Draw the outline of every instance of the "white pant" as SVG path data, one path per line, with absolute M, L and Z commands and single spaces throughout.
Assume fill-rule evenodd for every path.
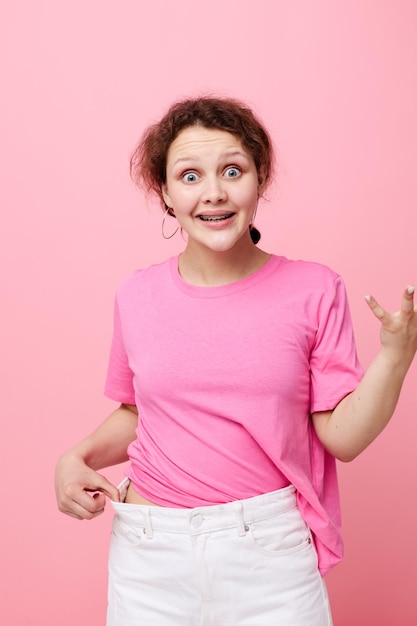
M 109 600 L 107 626 L 331 626 L 332 620 L 324 582 L 317 568 L 317 557 L 310 533 L 297 508 L 295 491 L 292 486 L 272 493 L 221 505 L 188 509 L 167 508 L 112 502 L 115 512 L 109 562 Z

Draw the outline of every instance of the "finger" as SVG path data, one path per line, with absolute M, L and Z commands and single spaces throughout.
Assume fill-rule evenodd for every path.
M 403 295 L 402 303 L 401 308 L 401 312 L 408 316 L 414 313 L 414 294 L 415 288 L 413 285 L 409 285 L 406 289 Z
M 95 471 L 90 478 L 90 480 L 85 482 L 83 491 L 88 492 L 99 492 L 103 494 L 113 501 L 120 501 L 119 493 L 118 489 L 103 476 Z
M 118 488 L 111 483 L 105 478 L 101 474 L 97 474 L 96 477 L 97 478 L 96 483 L 96 487 L 93 491 L 98 491 L 106 495 L 110 500 L 118 502 L 120 500 L 120 496 Z
M 373 296 L 369 294 L 365 296 L 365 299 L 369 307 L 372 311 L 375 316 L 381 321 L 384 317 L 386 313 L 382 306 L 379 304 Z
M 96 518 L 104 512 L 104 508 L 101 509 L 94 512 L 89 511 L 83 507 L 73 502 L 72 507 L 67 509 L 68 510 L 63 509 L 62 512 L 73 518 L 80 520 L 90 520 Z
M 96 494 L 100 497 L 97 497 L 95 493 L 93 496 L 81 489 L 77 491 L 73 491 L 71 495 L 68 493 L 62 498 L 58 500 L 58 506 L 59 510 L 66 514 L 82 519 L 102 513 L 105 507 L 106 499 L 103 494 Z
M 89 514 L 96 515 L 101 513 L 104 511 L 106 503 L 106 496 L 115 501 L 120 501 L 119 491 L 115 496 L 112 492 L 115 488 L 111 485 L 111 492 L 107 488 L 105 493 L 104 490 L 98 489 L 91 490 L 87 489 L 82 490 L 73 501 Z M 117 497 L 117 500 L 114 499 Z
M 106 498 L 104 494 L 96 491 L 93 493 L 89 493 L 88 490 L 82 490 L 77 496 L 77 498 L 73 500 L 74 503 L 90 514 L 95 514 L 103 512 L 105 508 L 106 502 Z
M 67 485 L 62 495 L 58 500 L 60 510 L 68 514 L 74 513 L 74 516 L 80 519 L 90 519 L 102 513 L 104 510 L 106 502 L 106 496 L 116 501 L 119 501 L 119 493 L 116 487 L 107 481 L 104 477 L 95 472 L 93 478 L 82 485 L 74 483 Z

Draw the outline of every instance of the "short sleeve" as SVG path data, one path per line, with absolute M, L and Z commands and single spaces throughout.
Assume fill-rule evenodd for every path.
M 331 288 L 322 298 L 318 313 L 318 325 L 315 342 L 310 357 L 311 395 L 310 411 L 312 412 L 332 410 L 344 397 L 355 389 L 363 376 L 363 370 L 358 360 L 357 355 L 351 318 L 345 287 L 340 276 L 337 276 Z
M 114 309 L 114 316 L 113 333 L 107 374 L 104 391 L 105 395 L 111 399 L 122 403 L 131 404 L 136 404 L 133 380 L 133 373 L 129 366 L 128 358 L 124 343 L 122 325 L 117 298 L 116 297 Z

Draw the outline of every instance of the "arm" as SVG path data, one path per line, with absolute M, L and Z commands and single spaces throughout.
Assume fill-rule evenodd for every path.
M 123 462 L 127 460 L 127 447 L 136 437 L 135 433 L 138 422 L 138 413 L 135 405 L 122 405 L 112 413 L 93 433 L 74 447 L 62 455 L 58 462 L 56 470 L 55 483 L 58 508 L 63 512 L 78 519 L 91 519 L 104 512 L 105 496 L 115 501 L 119 501 L 119 494 L 117 488 L 109 482 L 100 474 L 96 470 Z M 94 492 L 93 496 L 88 492 Z
M 338 459 L 344 461 L 351 461 L 366 448 L 387 425 L 395 409 L 406 374 L 412 362 L 417 349 L 417 309 L 414 305 L 414 287 L 408 287 L 403 296 L 401 310 L 396 313 L 390 313 L 384 310 L 371 295 L 366 298 L 370 308 L 381 323 L 381 348 L 365 374 L 363 379 L 354 392 L 345 397 L 332 411 L 321 412 L 313 414 L 312 419 L 317 436 L 325 448 Z

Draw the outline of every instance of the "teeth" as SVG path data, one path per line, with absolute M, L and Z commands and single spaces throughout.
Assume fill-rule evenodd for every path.
M 229 214 L 221 216 L 216 216 L 200 215 L 199 218 L 203 221 L 222 221 L 227 219 L 233 215 L 233 213 L 232 213 L 230 214 Z

